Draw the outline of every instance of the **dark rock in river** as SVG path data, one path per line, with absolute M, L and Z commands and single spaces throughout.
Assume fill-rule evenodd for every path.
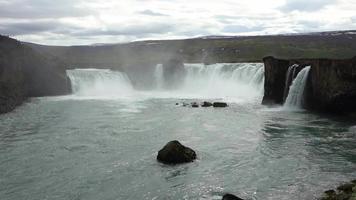
M 210 102 L 208 102 L 204 101 L 201 106 L 204 107 L 210 107 L 214 105 Z
M 191 148 L 183 146 L 182 144 L 177 141 L 172 141 L 168 143 L 158 152 L 157 159 L 159 161 L 166 164 L 175 164 L 191 162 L 195 160 L 196 158 L 196 153 Z
M 225 194 L 222 199 L 223 200 L 244 200 L 234 195 L 230 194 Z
M 69 94 L 71 91 L 70 83 L 69 79 L 66 75 L 65 64 L 50 56 L 38 53 L 26 45 L 15 40 L 4 36 L 0 36 L 0 113 L 9 112 L 19 105 L 29 97 L 34 97 Z
M 296 64 L 303 66 L 311 66 L 310 73 L 307 82 L 306 94 L 305 98 L 306 102 L 305 108 L 321 111 L 338 113 L 349 112 L 356 112 L 356 58 L 342 60 L 332 59 L 292 59 L 290 60 L 278 59 L 271 57 L 266 57 L 263 59 L 265 66 L 265 90 L 262 104 L 283 104 L 283 94 L 285 89 L 286 75 L 289 66 Z
M 184 106 L 182 107 L 185 107 L 189 105 L 189 104 L 184 102 L 182 105 Z
M 213 107 L 227 107 L 228 106 L 227 103 L 223 102 L 214 102 L 213 105 Z
M 199 106 L 200 105 L 196 102 L 194 102 L 190 105 L 194 108 L 198 108 Z

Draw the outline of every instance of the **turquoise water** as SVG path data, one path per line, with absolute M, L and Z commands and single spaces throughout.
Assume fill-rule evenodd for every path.
M 325 190 L 332 188 L 338 183 L 356 178 L 356 130 L 354 122 L 305 112 L 292 112 L 277 108 L 268 108 L 260 105 L 260 96 L 245 102 L 230 103 L 230 107 L 221 109 L 207 108 L 194 108 L 175 106 L 176 102 L 192 102 L 180 98 L 104 99 L 69 97 L 34 98 L 11 113 L 0 115 L 0 200 L 76 199 L 96 200 L 133 199 L 219 199 L 226 192 L 233 193 L 246 199 L 315 199 Z M 175 139 L 196 150 L 199 159 L 192 163 L 174 166 L 167 166 L 156 162 L 157 151 L 169 141 Z

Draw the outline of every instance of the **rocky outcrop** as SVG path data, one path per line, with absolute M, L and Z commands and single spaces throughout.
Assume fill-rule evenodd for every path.
M 227 103 L 223 102 L 214 102 L 213 105 L 213 107 L 227 107 L 228 106 Z
M 169 89 L 176 88 L 180 86 L 183 82 L 186 74 L 183 61 L 177 58 L 173 58 L 175 59 L 170 59 L 164 63 L 163 64 L 163 69 L 164 85 Z
M 330 112 L 356 112 L 356 86 L 356 58 L 340 60 L 334 59 L 292 59 L 290 60 L 278 59 L 271 57 L 266 57 L 263 59 L 265 66 L 265 92 L 262 104 L 283 104 L 283 94 L 285 89 L 286 75 L 289 65 L 298 64 L 301 66 L 311 66 L 311 70 L 308 79 L 306 97 L 306 108 L 316 110 Z
M 196 153 L 191 148 L 183 146 L 180 142 L 176 141 L 172 141 L 170 142 L 169 142 L 158 152 L 157 159 L 159 161 L 166 164 L 175 164 L 191 162 L 195 160 L 196 158 Z
M 210 107 L 214 105 L 210 102 L 205 101 L 200 105 L 203 107 Z
M 65 64 L 52 57 L 40 54 L 34 51 L 29 47 L 11 38 L 0 36 L 0 113 L 3 113 L 11 111 L 29 97 L 33 97 L 57 95 L 69 94 L 71 91 L 70 83 L 65 71 Z

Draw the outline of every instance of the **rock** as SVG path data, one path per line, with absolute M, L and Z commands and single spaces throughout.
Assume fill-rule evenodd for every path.
M 356 185 L 354 182 L 350 182 L 350 183 L 343 184 L 338 187 L 337 186 L 337 191 L 333 190 L 331 190 L 325 191 L 323 197 L 320 199 L 323 200 L 356 200 L 356 193 L 354 187 L 355 189 Z
M 341 185 L 338 187 L 336 188 L 340 191 L 342 191 L 347 193 L 352 192 L 352 189 L 355 185 L 351 183 L 347 183 L 342 185 Z
M 223 200 L 244 200 L 234 195 L 230 194 L 225 194 L 222 199 Z
M 200 107 L 199 106 L 199 104 L 197 102 L 194 102 L 190 105 L 194 108 Z
M 223 102 L 214 102 L 213 105 L 213 107 L 227 107 L 228 106 L 227 103 Z
M 179 105 L 179 103 L 174 104 L 177 105 Z
M 208 102 L 204 101 L 201 105 L 203 107 L 210 107 L 214 105 L 210 102 Z
M 177 141 L 172 141 L 168 143 L 158 152 L 157 159 L 159 161 L 166 164 L 175 164 L 191 162 L 195 160 L 196 158 L 196 153 L 191 148 L 183 146 L 182 144 Z
M 186 70 L 185 70 L 183 61 L 179 58 L 172 58 L 163 63 L 163 74 L 164 86 L 169 89 L 174 89 L 179 87 L 184 80 L 184 79 L 186 75 Z

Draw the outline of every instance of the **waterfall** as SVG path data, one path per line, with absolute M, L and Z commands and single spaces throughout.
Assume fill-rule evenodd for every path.
M 305 89 L 307 82 L 309 72 L 311 68 L 310 66 L 307 66 L 299 72 L 297 76 L 293 81 L 290 87 L 288 95 L 284 104 L 284 107 L 291 108 L 295 108 L 299 109 L 302 108 L 303 104 Z
M 158 89 L 163 89 L 164 84 L 163 69 L 163 65 L 161 64 L 157 64 L 156 67 L 154 74 L 155 82 L 157 90 Z
M 133 88 L 129 79 L 126 74 L 121 72 L 108 70 L 109 69 L 76 69 L 72 70 L 67 70 L 67 74 L 71 81 L 72 88 L 75 95 L 82 96 L 124 96 L 129 93 L 133 90 Z
M 208 65 L 200 64 L 185 64 L 186 75 L 184 82 L 179 90 L 188 93 L 192 93 L 210 98 L 247 98 L 259 96 L 262 96 L 264 84 L 264 68 L 262 63 L 221 63 L 217 64 Z
M 289 89 L 293 80 L 296 76 L 296 71 L 299 66 L 298 64 L 293 64 L 295 65 L 290 66 L 287 71 L 286 76 L 285 89 L 284 87 L 283 101 L 285 102 L 286 99 L 289 91 Z
M 132 99 L 147 98 L 182 98 L 205 99 L 222 99 L 235 102 L 239 101 L 249 102 L 252 100 L 257 100 L 262 97 L 263 93 L 264 79 L 264 67 L 262 63 L 220 63 L 211 65 L 197 64 L 184 64 L 185 73 L 182 73 L 182 81 L 178 82 L 178 86 L 173 89 L 169 89 L 165 86 L 164 67 L 160 64 L 157 65 L 154 72 L 151 77 L 156 87 L 152 90 L 140 90 L 133 87 L 128 77 L 125 73 L 106 69 L 81 69 L 67 70 L 67 74 L 71 81 L 74 97 L 87 98 L 128 98 Z M 138 78 L 133 80 L 137 83 L 143 80 Z

